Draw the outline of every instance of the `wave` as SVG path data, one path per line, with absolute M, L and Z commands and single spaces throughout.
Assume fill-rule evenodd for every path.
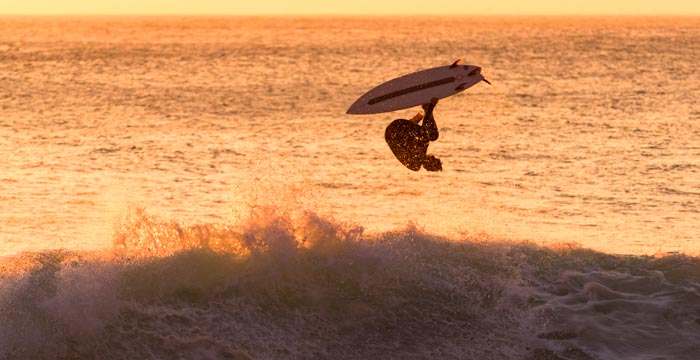
M 483 234 L 457 239 L 434 236 L 413 223 L 390 233 L 366 234 L 362 228 L 305 210 L 295 217 L 276 207 L 259 207 L 239 224 L 211 224 L 186 225 L 150 215 L 143 209 L 131 208 L 115 227 L 112 250 L 100 252 L 57 250 L 20 254 L 4 259 L 0 273 L 0 359 L 100 358 L 303 359 L 431 358 L 454 359 L 693 359 L 700 350 L 700 259 L 679 254 L 653 257 L 607 255 L 571 245 L 546 248 L 524 242 L 500 241 Z

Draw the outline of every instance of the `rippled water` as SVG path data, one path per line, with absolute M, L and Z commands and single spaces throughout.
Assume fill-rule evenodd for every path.
M 343 18 L 339 19 L 237 18 L 4 18 L 0 43 L 3 171 L 0 220 L 4 253 L 60 246 L 90 248 L 109 246 L 103 226 L 116 201 L 138 201 L 148 208 L 188 222 L 211 221 L 227 217 L 233 191 L 242 179 L 270 175 L 302 178 L 339 217 L 375 230 L 387 230 L 414 220 L 434 232 L 449 235 L 480 230 L 509 238 L 578 243 L 598 249 L 626 253 L 653 253 L 657 250 L 695 252 L 700 216 L 699 76 L 696 70 L 700 52 L 697 18 L 544 19 L 502 18 Z M 443 159 L 445 171 L 440 174 L 412 173 L 397 165 L 382 138 L 384 128 L 396 117 L 411 117 L 415 111 L 365 116 L 344 115 L 348 106 L 365 91 L 387 79 L 419 69 L 447 64 L 460 56 L 467 63 L 481 65 L 496 89 L 483 85 L 440 103 L 435 113 L 442 135 L 430 150 Z
M 394 358 L 575 359 L 694 359 L 700 327 L 698 252 L 700 213 L 700 18 L 48 18 L 0 18 L 0 232 L 0 319 L 0 357 L 165 358 Z M 395 117 L 411 118 L 419 109 L 367 116 L 345 115 L 348 106 L 365 91 L 388 79 L 420 69 L 448 64 L 458 58 L 481 67 L 495 89 L 482 84 L 438 103 L 435 114 L 441 137 L 428 150 L 443 160 L 443 173 L 411 172 L 394 159 L 383 138 L 384 129 Z

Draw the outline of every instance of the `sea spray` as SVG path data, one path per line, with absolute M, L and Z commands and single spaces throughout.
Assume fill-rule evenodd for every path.
M 106 260 L 95 254 L 79 254 L 58 250 L 32 254 L 26 253 L 18 255 L 14 258 L 22 258 L 14 271 L 4 273 L 0 281 L 0 354 L 0 358 L 52 358 L 77 354 L 90 349 L 90 345 L 108 325 L 117 318 L 121 303 L 117 299 L 119 266 L 110 259 Z
M 21 322 L 26 331 L 15 332 L 8 326 L 2 327 L 3 355 L 40 358 L 80 356 L 109 358 L 140 357 L 150 354 L 163 358 L 178 354 L 210 352 L 219 356 L 244 351 L 255 357 L 272 358 L 338 357 L 341 353 L 355 358 L 416 353 L 457 355 L 468 350 L 465 344 L 439 347 L 444 336 L 452 336 L 464 326 L 477 330 L 473 336 L 489 328 L 508 333 L 497 319 L 518 315 L 498 310 L 493 317 L 483 313 L 482 307 L 495 308 L 503 291 L 496 267 L 475 261 L 482 270 L 472 268 L 467 259 L 483 251 L 467 251 L 468 244 L 457 246 L 444 239 L 434 238 L 411 226 L 405 230 L 382 235 L 364 236 L 361 227 L 346 225 L 308 211 L 295 222 L 274 215 L 265 222 L 258 217 L 244 227 L 232 228 L 219 224 L 184 225 L 150 215 L 144 209 L 132 209 L 114 231 L 115 250 L 109 259 L 100 260 L 89 254 L 63 254 L 48 262 L 40 259 L 30 271 L 3 285 L 2 301 L 11 311 L 9 324 Z M 85 304 L 102 309 L 105 297 L 110 311 L 84 311 L 82 322 L 99 326 L 82 326 L 82 333 L 72 333 L 67 329 L 76 327 L 75 315 Z M 50 320 L 31 303 L 26 311 L 16 299 L 23 296 L 38 299 L 40 306 L 53 305 Z M 85 287 L 75 296 L 81 301 L 67 301 L 62 292 L 73 292 L 77 284 Z M 71 261 L 66 259 L 81 256 L 92 260 Z
M 152 215 L 144 208 L 131 208 L 115 226 L 113 251 L 102 253 L 51 251 L 18 255 L 5 263 L 18 263 L 16 271 L 5 265 L 0 285 L 1 323 L 0 328 L 0 359 L 23 358 L 212 358 L 302 359 L 311 358 L 363 359 L 368 358 L 430 358 L 534 359 L 551 358 L 592 359 L 635 359 L 650 355 L 692 360 L 697 352 L 696 338 L 700 327 L 700 263 L 697 258 L 675 255 L 660 257 L 611 256 L 571 245 L 551 249 L 512 240 L 502 241 L 481 233 L 454 240 L 432 235 L 415 223 L 387 233 L 365 234 L 360 226 L 340 222 L 329 216 L 298 208 L 293 218 L 286 210 L 257 207 L 257 213 L 234 224 L 216 223 L 186 224 Z

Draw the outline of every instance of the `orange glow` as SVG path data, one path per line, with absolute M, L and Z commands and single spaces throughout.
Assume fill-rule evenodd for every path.
M 48 14 L 199 14 L 222 15 L 318 15 L 327 14 L 350 15 L 380 15 L 393 14 L 402 15 L 445 14 L 466 15 L 470 14 L 487 15 L 546 15 L 565 14 L 590 15 L 700 15 L 700 2 L 681 0 L 571 0 L 567 1 L 555 0 L 532 0 L 528 1 L 512 0 L 468 1 L 442 0 L 403 0 L 399 6 L 392 2 L 384 2 L 373 0 L 338 1 L 316 0 L 265 0 L 243 1 L 217 0 L 181 1 L 165 0 L 64 0 L 60 1 L 46 0 L 5 0 L 0 3 L 0 14 L 10 15 L 17 14 L 31 15 Z

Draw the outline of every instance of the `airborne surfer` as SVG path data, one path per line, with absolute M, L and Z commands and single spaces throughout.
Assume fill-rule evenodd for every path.
M 474 65 L 460 65 L 461 58 L 449 65 L 437 67 L 418 71 L 395 78 L 379 85 L 359 97 L 347 110 L 347 114 L 374 114 L 410 108 L 421 104 L 425 114 L 419 114 L 410 120 L 402 119 L 395 120 L 386 128 L 385 139 L 395 157 L 405 166 L 412 171 L 419 171 L 422 167 L 428 171 L 442 171 L 442 164 L 440 159 L 426 153 L 430 142 L 438 139 L 439 134 L 433 115 L 433 111 L 439 99 L 457 94 L 483 81 L 489 83 L 481 74 L 481 67 Z M 423 123 L 419 125 L 422 119 Z
M 419 113 L 410 120 L 402 119 L 395 120 L 385 129 L 385 139 L 391 150 L 397 159 L 405 166 L 411 170 L 418 171 L 422 167 L 428 171 L 442 171 L 442 165 L 440 159 L 432 155 L 427 155 L 427 149 L 430 142 L 438 140 L 439 132 L 433 114 L 434 108 L 438 102 L 438 98 L 432 98 L 430 103 L 422 104 L 425 115 Z M 418 125 L 422 119 L 422 125 Z

